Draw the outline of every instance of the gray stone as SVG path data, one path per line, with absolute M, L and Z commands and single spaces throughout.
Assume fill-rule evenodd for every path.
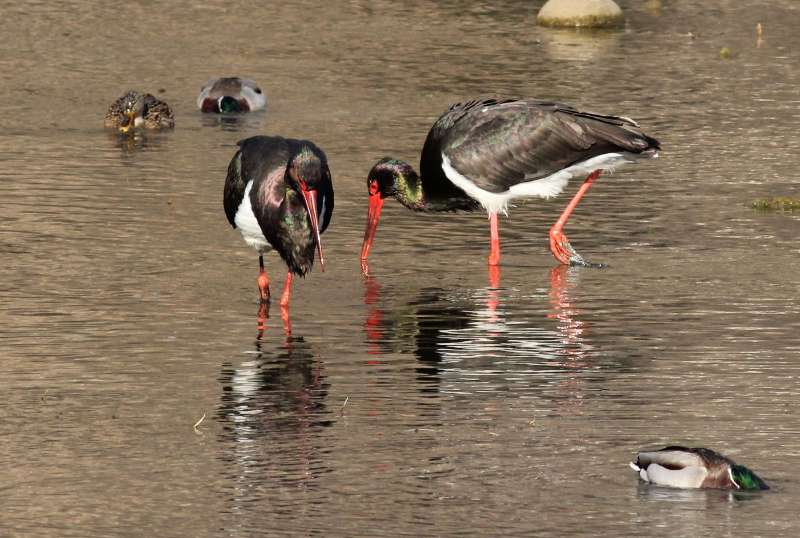
M 619 6 L 612 0 L 548 0 L 538 13 L 537 20 L 538 25 L 553 27 L 603 27 L 616 26 L 622 24 L 624 20 L 624 16 Z

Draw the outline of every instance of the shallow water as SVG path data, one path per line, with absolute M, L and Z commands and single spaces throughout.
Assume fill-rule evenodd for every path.
M 580 33 L 535 27 L 538 2 L 306 2 L 257 7 L 220 2 L 110 5 L 100 2 L 15 4 L 4 9 L 0 151 L 0 351 L 2 507 L 0 534 L 9 536 L 508 535 L 788 536 L 797 533 L 800 416 L 800 313 L 796 214 L 754 212 L 747 203 L 762 195 L 800 196 L 794 159 L 800 149 L 800 40 L 794 28 L 800 9 L 795 1 L 702 3 L 652 0 L 623 3 L 628 23 L 622 31 Z M 632 116 L 665 146 L 661 158 L 600 178 L 566 230 L 580 253 L 611 266 L 603 270 L 557 268 L 547 249 L 547 231 L 577 184 L 556 200 L 521 202 L 501 224 L 503 256 L 500 276 L 487 275 L 488 228 L 482 215 L 422 215 L 387 202 L 370 259 L 371 279 L 360 277 L 358 255 L 366 211 L 365 174 L 378 158 L 390 154 L 415 163 L 429 125 L 451 101 L 495 93 L 557 99 L 591 110 Z M 289 320 L 276 304 L 259 331 L 255 255 L 226 222 L 221 203 L 224 174 L 237 140 L 260 132 L 312 138 L 329 154 L 336 190 L 334 222 L 324 236 L 328 269 L 297 280 Z M 774 487 L 764 494 L 672 490 L 641 485 L 626 465 L 638 449 L 671 443 L 709 446 L 753 468 Z M 105 106 L 130 86 L 157 92 L 177 110 L 175 132 L 126 138 L 101 129 Z M 235 120 L 202 116 L 193 99 L 209 76 L 250 75 L 267 90 L 268 111 Z M 277 287 L 286 269 L 274 255 L 266 262 Z M 756 42 L 755 23 L 764 24 L 764 41 Z

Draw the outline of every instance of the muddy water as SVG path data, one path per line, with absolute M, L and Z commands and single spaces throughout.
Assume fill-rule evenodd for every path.
M 577 33 L 536 28 L 533 18 L 541 2 L 313 2 L 256 7 L 225 2 L 109 5 L 100 2 L 15 4 L 4 9 L 0 117 L 0 298 L 2 534 L 10 536 L 514 535 L 785 536 L 797 533 L 798 487 L 792 471 L 800 465 L 800 324 L 797 215 L 756 213 L 746 205 L 758 195 L 800 195 L 795 160 L 800 148 L 800 39 L 795 30 L 800 8 L 794 1 L 702 3 L 652 0 L 622 3 L 629 19 L 621 32 Z M 663 157 L 601 178 L 571 220 L 567 233 L 582 255 L 611 265 L 605 270 L 557 268 L 546 247 L 547 230 L 577 184 L 557 200 L 521 202 L 501 224 L 503 258 L 500 276 L 486 271 L 488 228 L 482 215 L 419 215 L 387 202 L 371 258 L 371 279 L 361 278 L 357 259 L 366 210 L 364 176 L 376 159 L 389 154 L 415 163 L 428 127 L 450 101 L 494 93 L 557 99 L 592 110 L 629 115 L 664 143 Z M 276 304 L 259 330 L 255 256 L 228 225 L 221 207 L 222 183 L 236 140 L 261 132 L 312 138 L 329 154 L 336 188 L 336 213 L 324 240 L 329 268 L 298 281 L 287 320 Z M 638 448 L 679 442 L 715 448 L 756 469 L 774 488 L 763 495 L 679 491 L 641 486 L 626 465 Z M 110 101 L 130 86 L 160 93 L 177 111 L 175 132 L 124 139 L 102 130 L 102 114 Z M 229 74 L 250 75 L 266 89 L 269 110 L 236 121 L 201 116 L 192 101 L 207 77 Z M 273 256 L 267 266 L 278 286 L 285 267 Z M 754 35 L 757 22 L 765 25 L 762 43 Z

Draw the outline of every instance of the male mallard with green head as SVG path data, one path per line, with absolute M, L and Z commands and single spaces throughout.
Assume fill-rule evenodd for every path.
M 108 128 L 116 128 L 125 133 L 135 127 L 142 127 L 146 129 L 156 129 L 173 128 L 175 123 L 173 113 L 169 105 L 150 94 L 144 94 L 131 90 L 111 104 L 105 116 L 104 125 Z
M 669 446 L 656 451 L 639 453 L 635 462 L 630 463 L 631 468 L 638 473 L 642 480 L 658 485 L 682 488 L 702 488 L 744 490 L 764 490 L 769 489 L 768 485 L 751 470 L 712 450 L 705 448 L 690 448 L 679 446 Z
M 209 80 L 202 88 L 197 100 L 197 106 L 205 113 L 238 113 L 258 110 L 266 106 L 266 96 L 254 80 L 237 77 L 223 77 Z

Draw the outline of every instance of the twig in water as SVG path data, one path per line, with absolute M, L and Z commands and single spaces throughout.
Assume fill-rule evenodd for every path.
M 342 417 L 344 413 L 344 409 L 347 404 L 349 400 L 349 396 L 347 396 L 345 400 L 340 409 L 339 416 L 340 417 Z
M 193 429 L 195 433 L 200 434 L 202 435 L 202 431 L 198 430 L 198 426 L 203 422 L 206 417 L 206 414 L 203 414 L 201 418 L 193 425 Z

